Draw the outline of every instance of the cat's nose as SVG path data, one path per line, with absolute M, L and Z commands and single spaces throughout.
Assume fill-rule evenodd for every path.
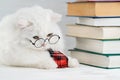
M 33 39 L 39 39 L 39 36 L 33 36 Z

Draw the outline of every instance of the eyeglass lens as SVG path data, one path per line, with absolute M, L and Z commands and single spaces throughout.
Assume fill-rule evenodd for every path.
M 49 44 L 55 44 L 59 41 L 60 37 L 58 35 L 55 35 L 51 36 L 48 40 Z M 35 41 L 35 47 L 40 47 L 46 42 L 46 38 L 45 41 L 43 38 L 39 38 L 41 39 Z

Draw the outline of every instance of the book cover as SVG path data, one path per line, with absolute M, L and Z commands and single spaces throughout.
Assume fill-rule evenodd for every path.
M 114 27 L 110 26 L 112 27 L 97 26 L 96 27 L 94 26 L 78 25 L 74 24 L 70 24 L 66 25 L 67 27 L 67 34 L 65 35 L 76 37 L 88 38 L 95 39 L 119 39 L 120 37 L 119 38 L 120 34 L 120 27 L 118 27 L 112 26 Z
M 91 18 L 85 17 L 87 18 L 83 17 L 85 18 L 81 17 L 78 17 L 77 20 L 76 24 L 80 24 L 94 26 L 120 26 L 120 18 Z
M 104 54 L 99 54 L 90 52 L 86 52 L 81 50 L 74 49 L 69 51 L 71 51 L 71 56 L 77 59 L 78 59 L 78 60 L 80 63 L 88 65 L 97 67 L 102 68 L 111 69 L 120 68 L 120 61 L 119 63 L 120 59 L 120 54 L 118 55 L 114 54 L 116 55 L 106 54 L 108 55 Z
M 67 11 L 68 9 L 67 14 L 69 16 L 120 16 L 120 9 L 119 11 L 120 6 L 120 2 L 68 2 L 67 4 L 68 8 Z
M 118 39 L 114 40 L 100 40 L 94 39 L 80 38 L 76 38 L 76 48 L 79 49 L 91 52 L 103 54 L 120 54 L 120 39 L 116 40 Z

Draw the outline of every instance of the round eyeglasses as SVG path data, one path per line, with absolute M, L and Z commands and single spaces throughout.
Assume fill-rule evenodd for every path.
M 60 37 L 60 36 L 55 34 L 53 35 L 54 34 L 51 35 L 47 38 L 46 39 L 40 38 L 38 39 L 34 42 L 33 42 L 30 40 L 29 40 L 32 44 L 33 45 L 37 48 L 39 48 L 45 45 L 45 44 L 47 40 L 49 44 L 55 44 L 59 41 Z

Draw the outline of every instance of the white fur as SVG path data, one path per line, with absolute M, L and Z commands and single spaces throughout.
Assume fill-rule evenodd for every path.
M 49 53 L 46 49 L 51 48 L 54 50 L 60 51 L 64 53 L 64 40 L 60 29 L 58 25 L 57 26 L 57 22 L 59 22 L 62 16 L 56 13 L 51 10 L 47 9 L 43 9 L 42 7 L 38 6 L 33 6 L 35 7 L 25 8 L 21 9 L 15 13 L 4 17 L 0 23 L 0 63 L 5 65 L 14 66 L 32 67 L 37 68 L 53 69 L 57 67 L 56 63 L 53 60 L 50 56 Z M 38 36 L 45 39 L 47 34 L 50 34 L 48 33 L 53 33 L 59 35 L 61 37 L 58 43 L 53 45 L 46 43 L 46 45 L 40 48 L 37 48 L 30 43 L 27 39 L 29 39 L 34 42 L 33 36 Z M 69 59 L 69 67 L 77 67 L 78 65 L 78 64 L 77 60 L 70 58 Z

